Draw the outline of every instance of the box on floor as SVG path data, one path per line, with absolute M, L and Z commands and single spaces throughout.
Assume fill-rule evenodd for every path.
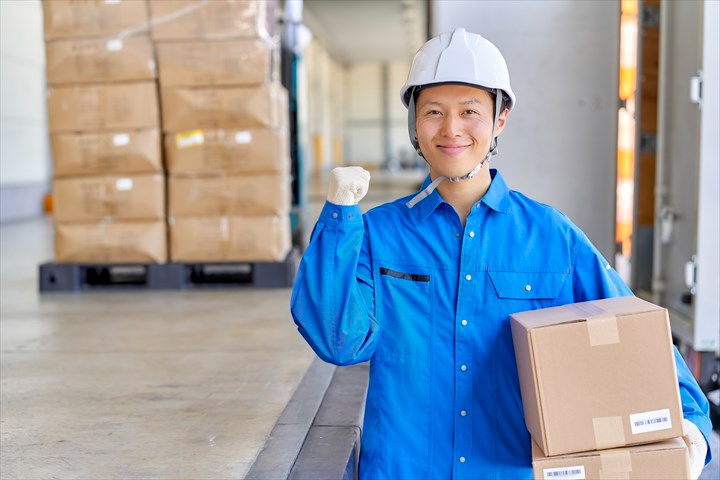
M 53 183 L 54 215 L 57 222 L 91 222 L 109 218 L 115 220 L 150 220 L 165 218 L 165 179 L 163 174 L 155 174 L 124 174 L 89 176 L 54 178 Z
M 48 89 L 48 126 L 51 133 L 62 132 L 95 131 L 126 129 L 158 128 L 160 122 L 157 89 L 154 80 L 144 82 L 63 86 L 52 87 Z
M 154 221 L 106 221 L 82 223 L 55 223 L 55 263 L 88 263 L 127 264 L 166 263 L 168 258 L 167 245 L 167 224 L 164 220 Z
M 130 33 L 134 34 L 149 33 L 148 6 L 144 0 L 120 1 L 94 0 L 79 1 L 75 0 L 46 0 L 42 2 L 44 22 L 44 32 L 46 40 L 77 37 L 112 36 L 122 32 L 125 35 Z
M 281 261 L 285 259 L 291 248 L 290 219 L 288 214 L 273 216 L 213 217 L 169 217 L 171 256 L 173 262 L 232 262 Z
M 55 177 L 86 175 L 97 175 L 115 173 L 150 173 L 163 171 L 160 134 L 159 129 L 117 131 L 111 132 L 68 133 L 51 134 L 51 146 L 53 165 L 53 173 Z
M 290 167 L 288 132 L 286 128 L 268 129 L 253 128 L 244 130 L 228 129 L 213 130 L 199 129 L 166 134 L 164 138 L 167 167 L 170 174 L 206 174 L 225 173 L 229 174 L 246 173 L 289 173 Z

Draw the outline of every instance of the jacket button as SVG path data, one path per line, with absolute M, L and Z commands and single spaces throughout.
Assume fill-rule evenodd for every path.
M 465 459 L 466 461 L 465 457 L 460 457 L 459 460 L 461 463 L 465 463 Z
M 472 276 L 468 274 L 468 275 L 465 276 L 465 278 L 468 282 L 469 281 L 472 279 Z
M 527 291 L 531 291 L 532 288 L 531 285 L 530 286 L 529 284 L 525 286 L 525 290 Z

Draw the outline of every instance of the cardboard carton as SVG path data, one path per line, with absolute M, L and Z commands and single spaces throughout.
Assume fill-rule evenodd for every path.
M 48 89 L 48 124 L 50 132 L 70 132 L 154 128 L 159 127 L 159 112 L 156 82 L 146 82 L 52 87 Z
M 290 169 L 288 131 L 284 128 L 277 129 L 215 130 L 193 130 L 166 134 L 164 138 L 167 167 L 170 174 L 204 174 L 225 173 L 229 174 L 246 173 L 287 173 Z
M 112 36 L 121 33 L 125 36 L 132 34 L 149 33 L 149 27 L 147 7 L 145 0 L 46 0 L 41 3 L 43 7 L 45 40 L 53 39 L 75 37 Z
M 111 175 L 57 178 L 53 180 L 54 215 L 57 221 L 66 223 L 75 222 L 92 222 L 109 218 L 116 220 L 150 220 L 165 218 L 165 180 L 163 174 L 131 174 L 129 175 Z
M 537 480 L 581 480 L 585 479 L 666 480 L 685 480 L 690 478 L 689 458 L 685 442 L 679 438 L 644 445 L 550 457 L 545 456 L 539 447 L 533 441 L 533 477 Z
M 256 175 L 246 175 L 203 177 L 170 177 L 168 186 L 169 190 L 169 213 L 175 217 L 186 216 L 229 216 L 252 215 L 269 215 L 290 213 L 290 179 L 287 175 L 258 174 Z
M 290 224 L 289 215 L 235 217 L 170 217 L 171 258 L 175 262 L 236 262 L 281 261 L 285 259 L 291 248 Z
M 112 222 L 104 221 L 91 223 L 67 224 L 60 223 L 55 225 L 55 262 L 62 263 L 104 263 L 119 264 L 138 263 L 142 264 L 151 263 L 167 263 L 167 225 L 165 221 L 129 222 Z
M 187 41 L 157 44 L 157 48 L 161 86 L 165 87 L 174 86 L 206 86 L 219 85 L 258 86 L 270 80 L 271 47 L 269 42 L 261 40 L 236 40 L 234 41 Z
M 149 37 L 145 35 L 121 39 L 117 38 L 83 38 L 58 40 L 46 43 L 46 75 L 48 85 L 95 83 L 117 81 L 138 81 L 155 79 L 157 75 L 152 44 Z
M 204 88 L 174 87 L 162 88 L 163 129 L 167 132 L 187 131 L 197 129 L 221 129 L 279 128 L 287 125 L 288 107 L 287 90 L 278 85 L 268 85 L 257 88 L 221 87 Z
M 152 36 L 155 41 L 161 41 L 191 39 L 208 39 L 259 38 L 271 36 L 273 32 L 274 12 L 277 2 L 273 0 L 214 0 L 210 1 L 196 0 L 151 0 L 149 3 L 152 27 Z
M 160 133 L 157 128 L 147 130 L 133 130 L 102 133 L 60 133 L 51 135 L 51 144 L 53 164 L 53 173 L 55 177 L 86 175 L 94 175 L 116 173 L 144 173 L 159 172 L 163 171 L 161 152 Z
M 511 325 L 526 422 L 529 431 L 543 452 L 549 456 L 653 442 L 683 435 L 681 403 L 667 310 L 635 297 L 619 297 L 511 314 Z

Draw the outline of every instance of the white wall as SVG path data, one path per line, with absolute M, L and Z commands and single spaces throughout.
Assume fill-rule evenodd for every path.
M 36 215 L 42 210 L 37 196 L 39 192 L 46 189 L 51 175 L 46 119 L 45 69 L 41 3 L 37 0 L 1 0 L 0 5 L 0 189 L 3 194 L 0 219 L 18 218 L 26 200 L 18 201 L 18 194 L 27 199 L 26 195 L 30 193 L 33 202 L 39 202 L 31 208 Z
M 347 131 L 346 164 L 363 164 L 369 166 L 385 166 L 389 160 L 416 156 L 408 139 L 407 126 L 407 111 L 400 100 L 399 92 L 406 80 L 410 64 L 409 60 L 405 61 L 359 63 L 351 65 L 347 72 L 348 83 L 346 105 L 346 123 Z M 386 153 L 386 132 L 389 136 Z
M 499 155 L 493 159 L 493 166 L 499 168 L 511 188 L 560 209 L 584 230 L 609 261 L 613 262 L 615 246 L 615 196 L 619 30 L 620 2 L 602 0 L 514 1 L 486 0 L 479 2 L 442 0 L 433 2 L 432 36 L 462 26 L 489 39 L 502 51 L 509 66 L 512 86 L 517 97 L 517 108 L 509 115 L 508 126 L 499 140 Z
M 339 161 L 334 146 L 337 141 L 342 142 L 344 131 L 343 124 L 345 103 L 344 94 L 346 80 L 345 68 L 331 56 L 321 42 L 313 40 L 303 53 L 299 69 L 299 93 L 300 107 L 301 142 L 306 172 L 311 172 L 314 166 L 319 165 L 320 170 L 327 170 Z

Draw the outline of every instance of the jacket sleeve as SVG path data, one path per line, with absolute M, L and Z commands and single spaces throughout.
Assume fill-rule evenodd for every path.
M 573 287 L 574 301 L 579 302 L 633 294 L 617 273 L 602 256 L 582 232 L 580 232 L 573 268 Z M 684 419 L 685 418 L 695 424 L 705 437 L 708 447 L 705 463 L 709 463 L 712 457 L 710 438 L 712 427 L 709 417 L 709 405 L 706 397 L 700 388 L 677 348 L 673 347 Z
M 298 330 L 318 356 L 325 361 L 337 365 L 351 365 L 369 360 L 374 353 L 379 333 L 379 327 L 374 314 L 374 291 L 370 255 L 362 216 L 359 206 L 341 206 L 326 202 L 314 229 L 307 249 L 301 261 L 291 297 L 291 313 Z

